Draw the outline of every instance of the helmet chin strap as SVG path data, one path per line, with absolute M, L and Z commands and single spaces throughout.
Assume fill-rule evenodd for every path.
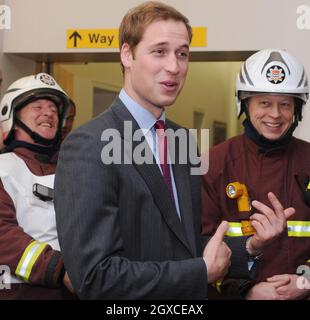
M 46 146 L 56 145 L 60 141 L 60 137 L 59 130 L 57 132 L 54 138 L 52 139 L 47 139 L 41 136 L 35 132 L 33 131 L 28 127 L 19 119 L 16 116 L 15 121 L 15 123 L 27 133 L 33 140 L 36 143 Z

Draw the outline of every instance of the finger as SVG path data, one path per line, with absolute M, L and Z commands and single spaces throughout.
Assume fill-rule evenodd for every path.
M 252 206 L 257 209 L 261 212 L 263 213 L 267 211 L 272 211 L 268 206 L 261 202 L 257 200 L 253 200 L 252 202 Z
M 287 283 L 283 280 L 281 281 L 271 282 L 275 289 L 277 289 L 281 287 L 283 288 L 283 287 L 287 286 Z
M 259 224 L 258 228 L 260 226 L 263 232 L 267 232 L 267 231 L 270 226 L 270 222 L 268 218 L 265 215 L 257 213 L 252 215 L 251 214 L 250 218 L 252 226 L 256 229 L 257 224 Z M 254 222 L 254 226 L 253 224 Z
M 252 202 L 252 206 L 259 210 L 260 213 L 267 217 L 270 222 L 274 221 L 276 217 L 274 211 L 266 205 L 259 201 L 255 200 L 253 201 Z
M 268 283 L 269 282 L 274 282 L 279 281 L 280 278 L 281 280 L 282 276 L 283 275 L 275 275 L 271 277 L 270 277 L 267 278 Z
M 296 210 L 292 207 L 288 208 L 284 210 L 283 206 L 282 205 L 275 195 L 271 192 L 269 192 L 268 195 L 269 200 L 275 210 L 275 212 L 279 217 L 287 219 L 292 216 L 295 212 Z M 284 214 L 284 218 L 283 216 Z
M 286 209 L 285 208 L 284 213 L 286 220 L 294 214 L 295 214 L 296 210 L 293 208 L 291 207 Z
M 263 238 L 264 240 L 267 231 L 266 231 L 264 227 L 260 222 L 256 220 L 252 220 L 251 223 L 251 224 L 255 230 L 256 231 L 256 235 L 255 233 L 254 237 L 255 235 L 259 238 Z
M 282 287 L 288 285 L 290 283 L 290 279 L 289 275 L 285 274 L 281 275 L 276 275 L 272 277 L 268 278 L 267 277 L 267 282 L 272 282 L 276 289 L 277 288 Z
M 282 295 L 286 294 L 287 290 L 287 286 L 279 286 L 281 287 L 277 287 L 276 290 L 277 294 Z
M 285 216 L 283 207 L 279 200 L 277 198 L 272 192 L 268 192 L 267 196 L 272 206 L 272 208 L 271 208 L 264 204 L 258 201 L 253 202 L 253 206 L 261 211 L 268 219 L 272 227 L 273 226 L 277 228 L 275 229 L 281 229 L 283 225 L 286 220 L 286 216 Z M 290 217 L 292 214 L 291 208 L 287 213 Z
M 223 240 L 226 233 L 228 229 L 228 222 L 226 221 L 222 221 L 218 228 L 213 236 L 210 241 L 212 240 L 212 241 L 217 243 L 220 244 Z
M 279 224 L 279 222 L 282 226 L 283 224 L 286 220 L 286 217 L 284 213 L 284 209 L 282 205 L 275 195 L 271 192 L 269 192 L 267 196 L 272 205 L 274 209 L 275 215 L 277 219 L 276 223 Z M 290 209 L 288 213 L 290 216 L 291 211 Z
M 228 260 L 230 260 L 232 253 L 231 249 L 228 247 L 226 243 L 222 241 L 220 245 L 222 249 L 222 253 L 223 251 Z
M 278 199 L 274 194 L 275 193 L 270 192 L 269 191 L 267 195 L 270 202 L 276 213 L 283 213 L 284 209 L 282 205 Z

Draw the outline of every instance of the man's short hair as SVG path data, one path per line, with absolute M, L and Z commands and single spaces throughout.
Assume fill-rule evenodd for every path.
M 119 46 L 121 50 L 123 44 L 127 43 L 132 51 L 133 52 L 138 44 L 141 40 L 145 30 L 149 25 L 155 21 L 166 20 L 172 19 L 173 20 L 183 22 L 186 27 L 188 34 L 190 43 L 192 38 L 192 29 L 189 23 L 189 21 L 184 15 L 174 8 L 160 2 L 154 1 L 150 1 L 141 4 L 138 6 L 131 9 L 124 17 L 121 23 L 119 30 Z

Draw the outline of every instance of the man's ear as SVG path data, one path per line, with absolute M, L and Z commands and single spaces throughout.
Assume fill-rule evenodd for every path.
M 124 67 L 125 68 L 129 68 L 131 65 L 133 58 L 132 50 L 131 49 L 128 43 L 124 43 L 121 48 L 120 56 L 122 64 Z

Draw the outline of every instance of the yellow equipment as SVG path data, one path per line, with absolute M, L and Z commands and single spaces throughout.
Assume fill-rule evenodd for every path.
M 237 203 L 239 212 L 244 212 L 244 211 L 248 212 L 252 209 L 251 208 L 250 202 L 246 185 L 238 182 L 232 182 L 227 185 L 226 189 L 226 193 L 229 198 L 233 199 L 237 199 Z M 249 220 L 241 220 L 241 227 L 243 235 L 250 235 L 255 234 L 255 230 L 252 226 Z

